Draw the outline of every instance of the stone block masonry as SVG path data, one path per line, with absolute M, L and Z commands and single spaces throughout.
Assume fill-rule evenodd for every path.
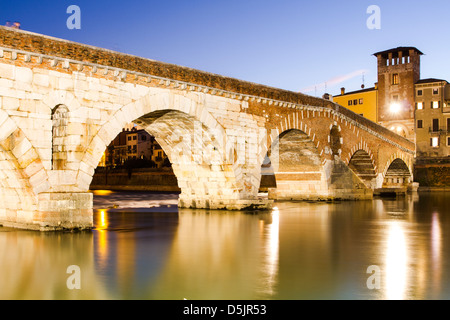
M 348 166 L 354 154 L 361 150 L 367 153 L 369 169 L 374 175 L 373 187 L 382 187 L 391 164 L 398 159 L 411 169 L 415 148 L 414 144 L 330 101 L 209 73 L 10 28 L 0 27 L 0 167 L 0 201 L 5 204 L 0 210 L 0 224 L 39 230 L 83 229 L 92 227 L 92 197 L 89 192 L 95 170 L 106 148 L 127 123 L 135 122 L 156 138 L 170 160 L 180 190 L 179 207 L 238 210 L 270 208 L 274 199 L 302 199 L 313 192 L 319 197 L 333 197 L 333 190 L 340 189 L 340 199 L 360 188 L 359 180 L 347 174 L 341 188 L 328 165 L 337 159 Z M 258 195 L 261 179 L 261 166 L 266 156 L 272 161 L 277 185 L 273 200 L 261 199 Z M 273 147 L 290 133 L 304 142 L 299 148 Z M 353 172 L 358 177 L 365 172 Z

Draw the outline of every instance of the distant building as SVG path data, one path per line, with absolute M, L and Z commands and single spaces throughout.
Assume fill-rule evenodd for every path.
M 164 162 L 167 157 L 163 151 L 160 145 L 156 142 L 155 138 L 145 131 L 134 126 L 126 126 L 116 137 L 107 148 L 103 157 L 98 166 L 109 166 L 114 167 L 123 165 L 128 160 L 135 160 L 139 159 L 153 161 L 155 166 L 159 168 L 163 166 Z
M 152 146 L 154 141 L 154 137 L 150 136 L 145 130 L 139 130 L 134 127 L 130 131 L 126 131 L 127 133 L 126 137 L 127 155 L 127 159 L 131 159 L 135 160 L 137 159 L 150 160 L 152 156 Z
M 374 87 L 346 93 L 345 88 L 341 88 L 341 95 L 333 97 L 333 101 L 370 120 L 376 123 L 378 118 L 377 115 L 378 92 L 376 83 Z
M 446 80 L 436 79 L 424 79 L 418 81 L 415 86 L 415 94 L 416 106 L 415 110 L 417 157 L 448 157 L 450 153 L 450 85 Z
M 414 121 L 415 99 L 415 83 L 420 80 L 420 57 L 424 53 L 413 47 L 399 47 L 394 49 L 378 52 L 373 55 L 377 57 L 378 67 L 378 123 L 383 126 L 403 135 L 410 140 L 415 141 Z
M 341 89 L 341 95 L 333 96 L 333 101 L 338 103 L 347 108 L 415 142 L 414 112 L 415 108 L 415 83 L 420 80 L 420 57 L 424 53 L 413 47 L 399 47 L 394 49 L 378 52 L 373 55 L 377 57 L 377 67 L 378 81 L 373 88 L 365 89 L 346 93 L 344 88 Z
M 106 160 L 105 162 L 105 166 L 110 166 L 114 167 L 123 165 L 127 159 L 127 154 L 126 141 L 128 132 L 124 128 L 110 144 L 107 148 L 105 152 L 105 156 Z
M 416 143 L 416 153 L 415 176 L 422 186 L 449 188 L 450 184 L 450 85 L 447 80 L 437 79 L 420 79 L 420 58 L 423 53 L 414 47 L 400 47 L 376 53 L 378 69 L 378 81 L 373 88 L 365 89 L 346 93 L 344 88 L 341 89 L 341 95 L 333 96 L 333 101 L 407 138 Z

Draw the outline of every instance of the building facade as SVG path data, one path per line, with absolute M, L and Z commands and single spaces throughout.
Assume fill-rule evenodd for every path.
M 139 160 L 137 159 L 153 161 L 155 167 L 159 168 L 163 166 L 167 157 L 162 149 L 153 136 L 152 136 L 144 130 L 133 126 L 122 129 L 122 130 L 106 149 L 99 166 L 115 167 L 124 165 L 127 160 Z
M 341 95 L 333 97 L 333 101 L 360 115 L 365 117 L 370 120 L 376 123 L 378 118 L 377 115 L 378 110 L 377 106 L 378 100 L 378 96 L 377 83 L 374 87 L 351 92 L 345 94 L 345 88 L 341 88 Z
M 436 79 L 424 79 L 417 82 L 415 86 L 415 92 L 416 108 L 415 112 L 416 132 L 416 146 L 417 150 L 416 154 L 418 158 L 439 157 L 448 157 L 450 154 L 450 85 L 446 80 Z

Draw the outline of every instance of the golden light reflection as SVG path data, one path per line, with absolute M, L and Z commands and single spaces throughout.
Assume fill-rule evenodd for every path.
M 404 228 L 401 221 L 391 221 L 389 226 L 386 252 L 385 269 L 385 277 L 386 299 L 391 300 L 401 300 L 405 299 L 408 274 L 408 258 L 407 243 Z
M 100 210 L 98 221 L 96 229 L 98 232 L 97 244 L 98 260 L 99 266 L 102 268 L 107 266 L 108 248 L 107 232 L 106 230 L 108 226 L 107 214 L 106 210 Z
M 264 247 L 264 251 L 263 276 L 265 279 L 264 290 L 263 288 L 264 293 L 271 295 L 275 293 L 275 287 L 277 282 L 279 259 L 279 211 L 277 207 L 274 207 L 271 216 L 271 223 L 265 225 L 263 231 Z
M 439 213 L 434 212 L 432 216 L 431 229 L 431 244 L 432 262 L 433 288 L 435 288 L 435 292 L 438 292 L 441 284 L 442 266 L 441 256 L 442 236 L 441 228 L 439 218 Z
M 94 190 L 92 191 L 94 195 L 99 196 L 105 196 L 109 195 L 113 193 L 113 191 L 109 190 Z
M 106 216 L 105 210 L 101 210 L 100 213 L 100 219 L 99 228 L 101 229 L 105 229 L 107 226 L 106 219 L 105 214 Z

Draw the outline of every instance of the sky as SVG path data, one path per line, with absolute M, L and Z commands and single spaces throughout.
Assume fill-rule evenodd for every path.
M 33 1 L 0 0 L 0 25 L 16 21 L 20 22 L 21 29 L 156 60 L 188 67 L 261 84 L 316 96 L 321 96 L 326 92 L 336 96 L 344 86 L 347 91 L 359 90 L 364 82 L 366 88 L 372 87 L 377 80 L 376 61 L 373 53 L 401 46 L 414 46 L 424 53 L 421 68 L 421 78 L 438 78 L 450 81 L 450 23 L 448 17 L 450 10 L 450 0 L 435 0 L 428 2 L 413 0 L 348 0 L 344 1 L 328 0 L 226 0 L 155 1 L 77 0 Z M 69 29 L 66 24 L 74 12 L 66 13 L 69 5 L 77 5 L 80 9 L 80 29 Z M 370 29 L 367 25 L 368 20 L 379 22 L 379 29 Z M 367 8 L 375 4 L 380 10 L 377 16 Z

